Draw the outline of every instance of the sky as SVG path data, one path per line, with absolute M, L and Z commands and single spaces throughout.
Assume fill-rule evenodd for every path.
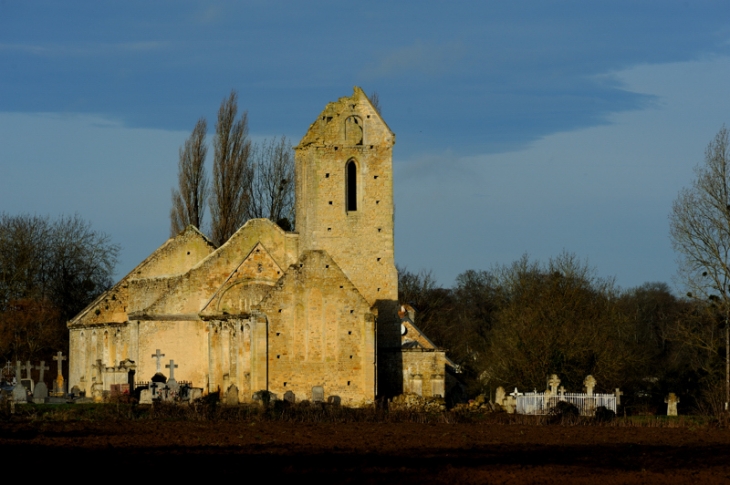
M 177 180 L 178 149 L 202 115 L 212 130 L 219 103 L 235 88 L 254 140 L 285 135 L 296 145 L 327 102 L 351 95 L 353 85 L 379 95 L 383 116 L 397 137 L 394 154 L 396 264 L 411 271 L 430 270 L 440 285 L 451 286 L 459 273 L 510 264 L 525 254 L 540 262 L 568 251 L 623 288 L 660 281 L 682 291 L 669 235 L 669 214 L 679 191 L 690 184 L 708 143 L 730 118 L 730 3 L 717 1 L 563 1 L 383 2 L 184 1 L 68 2 L 0 0 L 0 213 L 56 215 L 77 213 L 122 247 L 116 277 L 122 277 L 168 238 L 171 191 Z

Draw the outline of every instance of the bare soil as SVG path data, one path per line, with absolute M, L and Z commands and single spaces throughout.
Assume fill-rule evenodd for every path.
M 307 479 L 313 483 L 592 483 L 730 483 L 730 431 L 722 429 L 654 428 L 593 426 L 387 423 L 303 424 L 276 422 L 144 421 L 0 423 L 0 453 L 6 465 L 14 463 L 42 462 L 66 471 L 103 470 L 108 478 L 128 476 L 133 481 L 146 474 L 164 471 L 164 476 L 185 478 L 193 483 L 202 475 L 217 481 L 226 477 L 244 480 L 288 481 L 302 483 Z

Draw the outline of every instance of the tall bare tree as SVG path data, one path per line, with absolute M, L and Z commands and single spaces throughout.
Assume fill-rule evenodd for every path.
M 238 110 L 236 92 L 232 91 L 227 99 L 222 101 L 218 114 L 214 144 L 214 156 L 212 194 L 210 199 L 211 227 L 210 234 L 213 241 L 219 245 L 224 244 L 245 221 L 251 197 L 250 190 L 250 182 L 252 174 L 250 163 L 251 143 L 248 137 L 248 127 L 247 112 L 243 112 L 240 118 L 236 118 Z
M 205 141 L 207 130 L 207 123 L 204 118 L 200 118 L 189 137 L 179 151 L 178 188 L 172 190 L 172 207 L 170 215 L 171 227 L 171 236 L 175 236 L 190 224 L 201 229 L 205 207 L 209 192 L 208 180 L 204 165 L 207 153 L 207 147 Z
M 256 144 L 253 149 L 253 176 L 251 182 L 251 199 L 247 214 L 249 218 L 268 218 L 279 225 L 285 230 L 292 230 L 294 221 L 294 161 L 291 144 L 287 138 L 283 136 L 278 139 L 265 140 L 260 144 Z
M 730 403 L 730 196 L 730 142 L 728 130 L 723 126 L 706 149 L 704 163 L 695 166 L 696 178 L 690 187 L 682 190 L 675 201 L 670 217 L 671 237 L 674 248 L 680 255 L 680 271 L 692 297 L 718 307 L 723 315 L 725 330 L 725 411 Z

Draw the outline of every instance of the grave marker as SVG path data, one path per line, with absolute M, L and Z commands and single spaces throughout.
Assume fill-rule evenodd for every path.
M 667 416 L 678 416 L 677 404 L 681 401 L 675 393 L 670 393 L 668 397 L 663 401 L 668 404 L 667 411 Z

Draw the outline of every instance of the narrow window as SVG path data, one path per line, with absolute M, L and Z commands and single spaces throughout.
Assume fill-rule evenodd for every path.
M 346 166 L 346 177 L 347 181 L 346 190 L 346 203 L 347 211 L 357 211 L 357 167 L 354 161 L 350 160 Z

